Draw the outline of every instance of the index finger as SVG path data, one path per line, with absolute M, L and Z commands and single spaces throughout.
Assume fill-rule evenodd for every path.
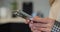
M 34 17 L 33 20 L 35 22 L 43 23 L 47 23 L 46 19 L 38 17 Z
M 55 21 L 54 19 L 48 18 L 44 18 L 47 22 L 52 23 L 56 22 Z

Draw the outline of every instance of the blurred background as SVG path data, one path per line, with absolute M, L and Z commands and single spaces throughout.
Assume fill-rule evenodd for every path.
M 0 24 L 1 28 L 0 26 L 0 31 L 13 32 L 18 32 L 16 31 L 21 32 L 30 32 L 29 26 L 23 22 L 25 22 L 25 19 L 24 19 L 20 17 L 16 17 L 18 16 L 14 15 L 14 12 L 20 10 L 25 12 L 26 13 L 30 15 L 33 15 L 33 13 L 38 13 L 39 14 L 40 13 L 44 16 L 42 17 L 48 17 L 49 16 L 49 12 L 50 8 L 49 0 L 0 0 Z M 19 11 L 19 12 L 20 12 L 21 11 Z M 38 12 L 38 11 L 39 11 L 39 12 Z

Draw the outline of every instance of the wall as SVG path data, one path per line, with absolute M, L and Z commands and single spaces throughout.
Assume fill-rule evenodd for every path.
M 29 1 L 28 2 L 32 1 L 34 5 L 34 9 L 33 7 L 34 11 L 41 11 L 44 15 L 44 17 L 48 17 L 49 13 L 50 5 L 49 4 L 49 0 L 27 0 Z M 21 6 L 22 2 L 26 1 L 24 2 L 28 1 L 26 0 L 17 0 L 19 5 L 20 6 L 18 6 L 21 11 L 22 9 L 22 4 Z
M 11 7 L 10 3 L 14 0 L 3 0 L 0 4 L 1 5 L 0 8 L 0 18 L 6 18 L 7 16 L 7 18 L 11 17 L 11 11 L 7 10 Z
M 42 12 L 44 15 L 44 17 L 47 17 L 49 15 L 49 11 L 50 7 L 49 4 L 49 0 L 33 0 L 34 4 L 34 11 L 38 11 L 38 10 Z

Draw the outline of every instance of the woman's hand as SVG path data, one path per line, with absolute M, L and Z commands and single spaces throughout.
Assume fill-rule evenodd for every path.
M 27 22 L 28 23 L 30 28 L 31 28 L 32 32 L 51 32 L 51 30 L 53 26 L 55 21 L 52 19 L 46 18 L 34 17 L 33 20 L 29 21 L 28 19 Z

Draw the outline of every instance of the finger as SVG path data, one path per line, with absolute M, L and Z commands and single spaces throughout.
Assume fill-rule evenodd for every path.
M 38 30 L 47 32 L 51 32 L 51 29 L 47 28 L 38 28 Z
M 30 27 L 34 26 L 33 25 L 33 21 L 30 21 L 29 26 Z
M 25 24 L 29 24 L 30 20 L 27 20 L 27 18 Z
M 29 27 L 35 30 L 35 29 L 40 28 L 47 28 L 51 29 L 52 27 L 50 25 L 44 24 L 39 24 L 41 25 L 37 24 L 29 24 Z
M 39 28 L 43 27 L 44 28 L 51 28 L 52 25 L 50 24 L 43 24 L 39 23 L 35 23 L 32 25 Z
M 52 19 L 46 18 L 40 18 L 36 17 L 32 19 L 34 20 L 33 21 L 45 23 L 53 23 L 56 22 Z
M 44 18 L 47 22 L 52 23 L 56 22 L 55 21 L 54 19 L 46 18 Z
M 36 28 L 32 27 L 34 28 L 31 28 L 31 31 L 34 32 L 42 32 Z
M 30 24 L 30 27 L 32 32 L 36 32 L 35 29 L 36 31 L 36 27 L 35 27 Z
M 42 31 L 36 30 L 32 31 L 35 32 L 40 32 Z
M 25 24 L 29 24 L 32 20 L 31 20 L 27 18 Z
M 47 21 L 42 18 L 33 18 L 33 21 L 39 23 L 47 23 Z
M 44 28 L 40 28 L 32 27 L 31 30 L 34 31 L 36 30 L 44 32 L 51 32 L 51 29 Z
M 53 21 L 54 22 L 52 19 L 46 18 L 34 17 L 33 20 L 34 21 L 46 23 L 51 23 Z
M 48 19 L 49 19 L 54 21 L 55 20 L 48 17 L 45 18 Z
M 49 24 L 52 28 L 55 22 L 55 20 L 54 19 L 46 18 L 45 18 L 48 23 L 48 26 Z

